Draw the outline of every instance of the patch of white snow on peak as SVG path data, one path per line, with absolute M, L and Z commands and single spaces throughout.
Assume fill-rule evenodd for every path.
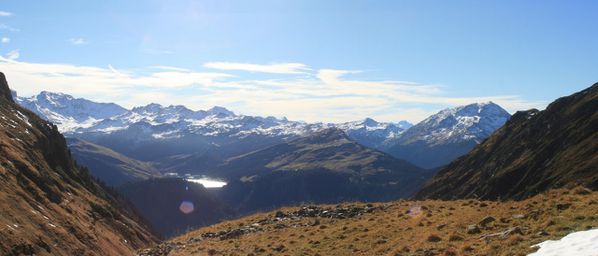
M 541 247 L 537 252 L 527 255 L 531 256 L 598 256 L 598 229 L 593 229 L 591 230 L 583 231 L 571 233 L 559 240 L 551 240 L 545 241 L 534 246 Z

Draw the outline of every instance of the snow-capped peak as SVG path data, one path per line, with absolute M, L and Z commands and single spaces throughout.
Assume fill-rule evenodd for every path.
M 473 140 L 478 143 L 504 124 L 510 116 L 508 112 L 493 102 L 487 102 L 485 103 L 475 103 L 463 106 L 445 109 L 425 119 L 404 133 L 400 139 L 401 143 L 407 143 L 415 141 L 423 141 L 429 144 L 441 144 L 451 142 L 455 142 Z

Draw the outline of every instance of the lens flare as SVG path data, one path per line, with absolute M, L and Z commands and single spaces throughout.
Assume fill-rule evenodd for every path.
M 184 201 L 180 204 L 179 209 L 180 211 L 185 214 L 189 214 L 193 212 L 194 210 L 194 204 L 192 202 L 188 201 Z

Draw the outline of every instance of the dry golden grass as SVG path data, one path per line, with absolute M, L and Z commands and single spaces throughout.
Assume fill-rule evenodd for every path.
M 571 232 L 587 229 L 598 226 L 598 192 L 591 192 L 581 188 L 570 190 L 553 190 L 523 201 L 496 202 L 471 200 L 443 201 L 428 200 L 424 201 L 400 201 L 374 204 L 384 209 L 353 218 L 345 219 L 320 219 L 306 217 L 294 220 L 290 219 L 259 225 L 264 231 L 246 234 L 235 238 L 222 240 L 218 238 L 200 238 L 202 234 L 234 229 L 252 224 L 267 218 L 273 221 L 275 212 L 262 213 L 200 229 L 169 241 L 161 246 L 175 248 L 167 255 L 524 255 L 535 250 L 531 246 L 547 239 L 557 239 Z M 480 233 L 468 232 L 469 225 L 478 225 Z M 299 208 L 283 208 L 282 212 L 291 212 Z M 484 219 L 491 215 L 486 225 L 478 224 Z M 509 230 L 513 231 L 503 236 L 499 233 Z M 276 229 L 276 226 L 283 223 L 286 227 Z M 336 207 L 331 205 L 325 207 Z

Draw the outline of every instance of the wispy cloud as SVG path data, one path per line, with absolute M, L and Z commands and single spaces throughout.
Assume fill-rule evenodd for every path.
M 278 74 L 298 74 L 303 73 L 309 70 L 308 66 L 304 64 L 300 63 L 290 63 L 268 64 L 267 65 L 246 63 L 228 62 L 209 62 L 204 64 L 204 67 L 209 68 L 223 70 L 235 70 L 253 72 L 269 73 Z
M 11 51 L 6 54 L 6 58 L 10 60 L 15 60 L 19 58 L 20 56 L 20 50 L 18 49 L 16 49 Z
M 181 104 L 196 109 L 206 109 L 215 105 L 225 106 L 241 114 L 284 116 L 296 120 L 334 122 L 341 122 L 371 117 L 384 121 L 408 120 L 412 122 L 416 122 L 445 107 L 468 104 L 475 102 L 494 101 L 510 111 L 534 107 L 542 108 L 545 103 L 525 100 L 515 95 L 503 95 L 472 97 L 458 97 L 448 96 L 445 86 L 398 81 L 379 81 L 350 78 L 359 71 L 328 69 L 307 72 L 307 76 L 286 75 L 282 78 L 272 79 L 253 80 L 225 73 L 203 72 L 168 66 L 157 66 L 131 70 L 115 68 L 109 64 L 106 68 L 63 64 L 47 64 L 23 62 L 0 57 L 0 70 L 6 73 L 12 87 L 22 95 L 31 95 L 43 90 L 63 92 L 104 102 L 115 102 L 128 107 L 156 102 L 166 105 Z
M 86 39 L 78 37 L 76 38 L 71 38 L 67 41 L 73 45 L 84 45 L 89 43 Z
M 6 44 L 10 42 L 10 38 L 6 37 L 2 37 L 0 40 L 0 42 Z
M 0 17 L 8 17 L 13 15 L 13 13 L 5 11 L 0 11 Z
M 21 31 L 17 28 L 15 28 L 5 24 L 0 24 L 0 30 L 5 30 L 11 32 L 18 32 Z
M 145 91 L 159 90 L 172 91 L 199 85 L 209 86 L 219 79 L 231 77 L 231 75 L 220 73 L 198 72 L 162 71 L 138 74 L 125 70 L 118 70 L 110 65 L 106 68 L 65 64 L 47 64 L 22 62 L 6 57 L 0 57 L 0 69 L 8 75 L 12 81 L 11 85 L 23 95 L 31 95 L 43 90 L 69 93 L 94 99 L 99 99 L 98 94 L 106 94 L 101 96 L 107 102 L 111 97 L 116 101 L 124 99 L 129 95 Z M 141 104 L 140 101 L 133 104 Z

